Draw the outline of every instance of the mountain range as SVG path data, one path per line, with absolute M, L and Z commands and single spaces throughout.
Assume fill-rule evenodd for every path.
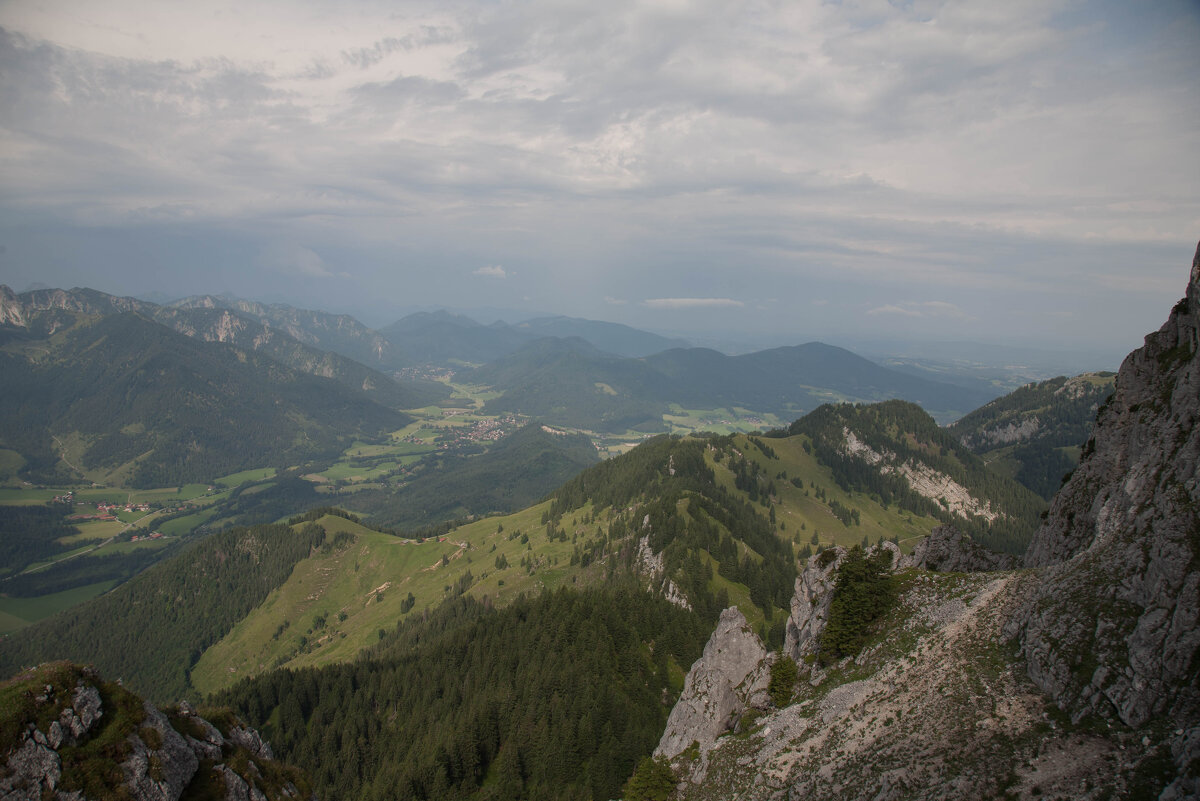
M 87 661 L 158 703 L 199 695 L 260 731 L 284 761 L 304 767 L 318 798 L 729 798 L 1147 797 L 1175 801 L 1200 793 L 1199 608 L 1199 431 L 1200 248 L 1185 297 L 1116 375 L 1062 379 L 1021 390 L 942 429 L 923 403 L 886 398 L 891 378 L 828 346 L 812 345 L 738 357 L 685 348 L 641 357 L 614 356 L 581 339 L 544 337 L 467 374 L 488 391 L 444 399 L 435 420 L 443 433 L 456 417 L 546 407 L 546 417 L 474 452 L 420 457 L 458 466 L 428 478 L 419 495 L 462 520 L 404 533 L 382 525 L 404 482 L 372 482 L 322 495 L 299 467 L 239 488 L 238 501 L 270 500 L 268 522 L 200 536 L 116 589 L 0 640 L 0 672 L 51 659 Z M 188 444 L 170 433 L 218 387 L 244 394 L 266 431 L 353 402 L 357 411 L 320 424 L 329 442 L 280 435 L 288 468 L 322 448 L 362 454 L 400 446 L 380 434 L 404 415 L 342 382 L 298 372 L 263 354 L 182 336 L 139 309 L 114 307 L 104 315 L 58 305 L 20 323 L 7 311 L 4 357 L 25 394 L 3 416 L 24 415 L 61 440 L 68 424 L 90 462 L 126 479 Z M 821 405 L 772 432 L 653 437 L 601 463 L 587 438 L 549 425 L 557 414 L 623 431 L 650 423 L 666 398 L 806 407 L 799 372 L 824 376 L 825 393 L 877 402 Z M 95 797 L 117 792 L 118 770 L 92 784 L 63 770 L 61 791 L 19 769 L 30 757 L 65 764 L 47 716 L 68 712 L 47 690 L 33 714 L 0 708 L 9 789 Z M 1073 454 L 1080 460 L 1048 505 L 1034 490 L 1055 467 L 1024 469 L 1046 453 Z M 558 486 L 541 497 L 512 487 L 511 474 L 544 471 Z M 126 730 L 102 728 L 75 735 L 93 752 Z M 506 513 L 475 517 L 458 499 L 470 495 L 484 508 L 514 503 Z M 290 517 L 279 514 L 296 495 L 270 493 L 295 485 L 310 493 Z M 160 738 L 142 733 L 146 763 L 166 758 Z M 275 377 L 256 390 L 236 382 L 242 371 Z M 538 465 L 550 442 L 559 443 L 561 463 Z M 2 442 L 35 450 L 12 424 Z M 470 476 L 478 495 L 458 492 L 454 476 Z M 81 427 L 116 410 L 110 429 Z M 241 761 L 234 766 L 249 788 L 257 781 Z M 429 447 L 409 432 L 403 447 Z M 175 386 L 181 401 L 153 395 Z M 1022 441 L 1029 450 L 995 453 Z
M 992 399 L 992 393 L 963 388 L 889 370 L 836 346 L 814 343 L 730 357 L 709 349 L 671 349 L 640 359 L 621 358 L 603 352 L 579 338 L 539 340 L 506 357 L 470 372 L 470 380 L 498 388 L 503 394 L 487 403 L 488 411 L 530 414 L 554 423 L 612 431 L 628 429 L 663 430 L 662 416 L 673 404 L 688 409 L 740 408 L 791 419 L 826 402 L 872 402 L 896 397 L 918 403 L 942 420 L 952 419 Z

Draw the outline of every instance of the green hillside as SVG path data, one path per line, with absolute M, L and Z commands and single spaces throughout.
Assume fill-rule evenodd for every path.
M 809 437 L 815 457 L 830 470 L 840 487 L 873 496 L 882 506 L 896 505 L 955 525 L 989 548 L 1016 554 L 1023 553 L 1046 503 L 1019 483 L 990 470 L 985 463 L 918 407 L 900 400 L 865 406 L 845 404 L 825 406 L 791 424 L 787 433 Z
M 371 522 L 382 526 L 411 528 L 472 516 L 515 511 L 538 501 L 581 470 L 600 460 L 596 449 L 586 436 L 549 430 L 536 422 L 524 426 L 480 454 L 433 452 L 416 463 L 399 486 L 385 490 L 364 490 L 342 498 L 337 501 L 370 517 Z
M 669 404 L 655 390 L 660 377 L 641 361 L 605 354 L 581 339 L 559 339 L 545 338 L 526 346 L 516 353 L 472 372 L 471 381 L 496 387 L 504 393 L 485 404 L 484 410 L 492 414 L 518 412 L 555 424 L 607 432 L 619 432 L 631 429 L 654 431 L 664 430 L 662 418 Z
M 638 575 L 648 589 L 665 592 L 670 583 L 703 619 L 713 620 L 725 605 L 737 604 L 768 641 L 780 641 L 799 558 L 823 547 L 893 539 L 908 547 L 944 517 L 927 503 L 914 509 L 907 496 L 890 497 L 839 483 L 837 469 L 821 463 L 810 434 L 768 439 L 744 436 L 656 438 L 623 455 L 586 469 L 544 501 L 508 515 L 483 518 L 420 541 L 387 534 L 335 515 L 311 518 L 326 536 L 320 549 L 297 555 L 297 561 L 209 642 L 189 645 L 190 661 L 175 668 L 181 674 L 142 689 L 155 695 L 164 686 L 214 691 L 237 679 L 283 666 L 322 665 L 351 659 L 399 619 L 433 609 L 460 593 L 503 606 L 524 592 L 602 584 L 619 575 Z M 188 563 L 205 557 L 208 539 L 76 613 L 103 639 L 107 622 L 89 616 L 125 598 L 157 593 L 154 576 L 161 570 L 189 572 Z M 309 488 L 308 482 L 276 476 L 256 485 L 244 485 L 212 508 L 223 519 L 237 520 L 263 500 L 270 520 L 298 496 L 272 495 L 290 483 Z M 31 628 L 21 641 L 75 639 L 65 634 L 43 635 L 62 619 Z M 138 602 L 122 611 L 121 625 L 137 628 L 140 611 L 154 604 Z M 53 655 L 85 660 L 88 638 L 81 639 L 79 651 Z M 650 570 L 644 562 L 649 552 L 661 561 L 661 569 Z M 140 673 L 127 665 L 121 672 L 131 681 Z M 157 654 L 143 656 L 162 670 Z
M 772 436 L 662 436 L 582 471 L 543 501 L 506 515 L 481 518 L 419 540 L 373 529 L 347 513 L 323 508 L 293 519 L 289 524 L 230 530 L 204 540 L 97 600 L 0 641 L 0 667 L 52 658 L 92 661 L 157 699 L 212 694 L 264 729 L 286 760 L 319 765 L 320 797 L 392 798 L 398 786 L 415 798 L 550 798 L 568 794 L 614 797 L 638 760 L 650 752 L 690 665 L 722 608 L 736 604 L 769 644 L 780 646 L 800 561 L 825 547 L 893 539 L 906 549 L 950 513 L 945 506 L 830 457 L 832 432 L 857 431 L 863 442 L 928 462 L 956 478 L 972 495 L 1011 515 L 1027 493 L 1013 482 L 997 478 L 915 406 L 894 402 L 869 407 L 831 406 Z M 1001 526 L 976 524 L 970 531 L 987 544 L 1006 544 Z M 269 475 L 260 494 L 286 481 Z
M 332 380 L 297 372 L 261 355 L 220 344 L 197 341 L 131 312 L 81 320 L 75 327 L 0 356 L 8 381 L 0 402 L 0 443 L 20 453 L 28 462 L 23 475 L 48 482 L 79 474 L 88 479 L 145 488 L 180 485 L 263 465 L 283 467 L 312 458 L 337 454 L 355 437 L 371 436 L 403 426 L 410 418 Z
M 977 409 L 949 426 L 949 430 L 994 469 L 1011 477 L 1048 500 L 1061 486 L 1062 478 L 1078 464 L 1080 451 L 1088 439 L 1098 410 L 1113 392 L 1115 374 L 1104 372 L 1084 374 L 1073 378 L 1060 377 L 1022 387 Z
M 920 404 L 941 421 L 952 420 L 992 398 L 993 394 L 944 384 L 884 368 L 843 349 L 818 343 L 775 349 L 733 357 L 706 348 L 672 349 L 639 360 L 608 355 L 579 339 L 544 339 L 470 373 L 470 381 L 491 386 L 502 394 L 484 407 L 490 413 L 515 412 L 532 415 L 553 423 L 604 432 L 664 430 L 664 417 L 674 404 L 685 409 L 741 408 L 790 420 L 825 403 L 842 401 L 873 402 L 897 397 Z
M 0 640 L 0 673 L 11 674 L 24 665 L 62 659 L 93 664 L 156 700 L 175 701 L 191 692 L 187 674 L 198 656 L 264 600 L 268 593 L 286 579 L 294 565 L 325 541 L 324 531 L 317 527 L 296 530 L 283 526 L 266 526 L 249 529 L 236 529 L 213 536 L 193 545 L 175 558 L 159 564 L 107 594 Z

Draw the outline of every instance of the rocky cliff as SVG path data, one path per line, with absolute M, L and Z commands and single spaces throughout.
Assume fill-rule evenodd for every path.
M 240 725 L 229 713 L 217 709 L 216 726 L 185 704 L 163 712 L 116 684 L 102 681 L 92 669 L 65 663 L 52 663 L 24 673 L 0 685 L 0 799 L 7 801 L 83 801 L 118 798 L 140 801 L 177 801 L 182 797 L 220 798 L 229 801 L 272 801 L 312 796 L 305 776 L 275 761 L 269 745 L 254 731 Z
M 903 560 L 903 565 L 941 572 L 982 572 L 1012 569 L 1018 566 L 1018 559 L 1011 555 L 991 551 L 981 546 L 952 526 L 943 525 L 934 528 L 930 535 L 918 542 L 911 555 Z
M 689 670 L 681 697 L 673 708 L 655 754 L 673 758 L 695 745 L 699 761 L 692 772 L 696 781 L 702 780 L 706 753 L 714 747 L 718 737 L 733 729 L 748 709 L 767 706 L 766 694 L 770 663 L 766 649 L 736 606 L 722 612 L 716 628 L 701 656 Z
M 1043 568 L 1039 591 L 1013 625 L 1034 681 L 1077 721 L 1088 714 L 1117 718 L 1133 728 L 1157 722 L 1177 731 L 1182 754 L 1184 739 L 1200 739 L 1200 667 L 1200 425 L 1200 252 L 1198 248 L 1185 298 L 1175 306 L 1163 328 L 1147 336 L 1143 347 L 1127 356 L 1117 376 L 1114 396 L 1101 410 L 1079 466 L 1054 500 L 1024 559 L 1027 566 Z
M 815 653 L 819 636 L 827 621 L 838 568 L 844 559 L 846 551 L 840 547 L 833 547 L 810 559 L 796 580 L 789 618 L 786 624 L 783 652 L 799 663 Z

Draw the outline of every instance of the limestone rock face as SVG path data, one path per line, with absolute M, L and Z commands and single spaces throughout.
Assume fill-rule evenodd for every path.
M 683 691 L 668 719 L 665 731 L 654 754 L 674 758 L 696 742 L 702 754 L 712 748 L 717 738 L 735 725 L 742 714 L 751 706 L 764 703 L 769 671 L 766 648 L 736 607 L 730 607 L 722 612 L 716 628 L 699 659 L 692 666 L 686 678 Z
M 783 652 L 798 662 L 817 651 L 818 639 L 827 622 L 838 568 L 844 560 L 846 552 L 844 548 L 835 547 L 808 560 L 806 567 L 796 579 L 790 614 L 786 626 Z
M 72 774 L 97 774 L 96 757 L 86 747 L 93 738 L 103 737 L 107 743 L 103 758 L 115 771 L 105 768 L 99 772 L 107 777 L 102 798 L 130 798 L 139 801 L 178 801 L 204 771 L 211 771 L 225 789 L 227 798 L 263 801 L 301 796 L 294 780 L 277 781 L 282 772 L 303 783 L 305 779 L 295 770 L 278 765 L 266 774 L 277 777 L 268 782 L 258 767 L 274 761 L 271 748 L 255 730 L 233 725 L 228 738 L 184 703 L 173 713 L 174 719 L 115 684 L 103 684 L 92 669 L 52 662 L 9 680 L 9 696 L 24 700 L 0 713 L 19 717 L 1 720 L 0 731 L 20 732 L 16 740 L 0 749 L 0 801 L 90 801 L 81 788 L 70 786 Z
M 266 742 L 256 730 L 242 727 L 234 727 L 230 732 L 228 739 L 232 742 L 244 748 L 255 756 L 270 760 L 275 758 L 270 744 Z
M 1011 555 L 994 552 L 979 545 L 953 526 L 944 525 L 934 528 L 931 534 L 916 545 L 911 555 L 905 560 L 905 564 L 937 572 L 983 572 L 1012 569 L 1018 566 L 1018 560 Z
M 166 716 L 148 703 L 144 703 L 146 717 L 138 736 L 131 738 L 132 754 L 120 765 L 126 777 L 126 787 L 136 801 L 172 801 L 179 798 L 196 773 L 199 766 L 198 757 L 182 736 L 170 724 Z M 150 737 L 147 728 L 157 731 L 157 737 L 153 737 L 156 748 L 146 741 Z
M 55 792 L 62 774 L 61 761 L 57 752 L 44 741 L 44 737 L 39 737 L 33 732 L 26 731 L 22 738 L 21 745 L 9 755 L 6 766 L 6 776 L 0 780 L 0 798 L 14 801 L 26 799 L 30 801 L 40 801 L 44 796 Z
M 1200 720 L 1200 357 L 1200 252 L 1198 248 L 1186 294 L 1159 331 L 1146 336 L 1144 346 L 1127 357 L 1119 371 L 1113 396 L 1100 412 L 1078 469 L 1051 503 L 1046 521 L 1036 534 L 1024 559 L 1027 567 L 1044 567 L 1040 591 L 1009 628 L 1018 636 L 1033 680 L 1077 720 L 1090 713 L 1116 716 L 1133 728 L 1164 716 L 1184 728 Z
M 651 581 L 652 586 L 658 586 L 661 593 L 669 602 L 683 609 L 692 610 L 692 605 L 686 596 L 672 580 L 665 576 L 664 558 L 662 554 L 654 554 L 649 544 L 649 535 L 645 535 L 639 541 L 638 545 L 637 560 L 638 570 Z M 648 514 L 643 524 L 643 529 L 648 529 L 650 525 Z

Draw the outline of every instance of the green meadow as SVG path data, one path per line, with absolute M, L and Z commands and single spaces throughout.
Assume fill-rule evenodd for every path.
M 102 594 L 115 586 L 116 581 L 103 581 L 97 583 L 75 588 L 61 592 L 32 598 L 18 598 L 0 597 L 0 635 L 7 634 Z

